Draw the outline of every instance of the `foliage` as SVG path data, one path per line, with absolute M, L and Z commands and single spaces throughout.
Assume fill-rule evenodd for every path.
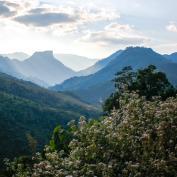
M 51 150 L 56 151 L 58 151 L 62 149 L 65 153 L 68 153 L 69 151 L 69 146 L 68 148 L 69 143 L 71 140 L 71 136 L 72 136 L 70 131 L 67 129 L 62 128 L 60 125 L 58 126 L 54 129 L 52 138 L 50 142 L 50 146 Z
M 145 99 L 151 100 L 153 96 L 160 96 L 162 99 L 163 100 L 169 97 L 174 96 L 176 91 L 172 85 L 171 85 L 166 76 L 164 73 L 157 71 L 155 66 L 151 65 L 146 68 L 137 72 L 137 75 L 135 80 L 130 88 L 131 92 L 133 90 L 138 90 L 138 92 L 141 96 L 145 96 L 147 98 Z
M 120 96 L 119 103 L 120 105 L 118 110 L 114 110 L 109 117 L 105 117 L 104 119 L 99 121 L 98 120 L 86 121 L 83 117 L 78 124 L 72 122 L 69 124 L 73 137 L 69 144 L 70 149 L 67 156 L 65 156 L 63 150 L 58 151 L 53 151 L 50 147 L 46 147 L 43 154 L 37 154 L 33 158 L 35 161 L 32 167 L 24 167 L 23 163 L 20 163 L 14 167 L 13 162 L 7 162 L 8 167 L 12 170 L 13 169 L 15 177 L 26 177 L 30 176 L 35 177 L 62 177 L 69 176 L 78 177 L 82 176 L 93 177 L 154 177 L 177 177 L 177 98 L 169 98 L 163 101 L 157 98 L 154 98 L 150 101 L 133 93 L 124 93 Z
M 111 95 L 105 102 L 106 103 L 102 106 L 105 112 L 109 112 L 114 108 L 119 108 L 119 98 L 122 93 L 128 90 L 129 92 L 136 91 L 141 96 L 145 96 L 147 100 L 151 100 L 154 96 L 160 96 L 163 101 L 169 97 L 174 96 L 176 95 L 176 91 L 174 87 L 170 83 L 167 78 L 165 74 L 156 70 L 156 66 L 151 65 L 147 67 L 147 68 L 139 70 L 135 73 L 130 66 L 128 67 L 123 68 L 122 71 L 117 73 L 115 78 L 114 80 L 115 84 L 116 92 Z
M 81 115 L 85 115 L 87 117 L 96 117 L 99 113 L 99 111 L 91 106 L 86 104 L 75 98 L 70 95 L 63 93 L 59 93 L 47 90 L 29 82 L 17 79 L 5 74 L 1 73 L 0 74 L 0 137 L 1 142 L 0 149 L 0 168 L 1 170 L 3 159 L 5 158 L 9 158 L 11 159 L 18 156 L 30 155 L 36 151 L 41 151 L 46 143 L 47 145 L 52 135 L 52 130 L 59 124 L 65 127 L 69 120 L 73 119 L 78 120 Z
M 37 144 L 37 140 L 33 137 L 32 136 L 30 133 L 27 133 L 26 135 L 29 147 L 30 147 L 32 153 L 34 154 L 36 152 Z

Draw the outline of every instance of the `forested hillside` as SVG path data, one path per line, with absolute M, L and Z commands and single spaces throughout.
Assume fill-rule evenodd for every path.
M 69 176 L 78 177 L 82 176 L 93 177 L 169 177 L 176 177 L 177 173 L 177 156 L 176 152 L 177 142 L 177 105 L 176 90 L 169 82 L 165 74 L 156 70 L 155 66 L 150 65 L 146 68 L 135 73 L 128 67 L 124 68 L 115 78 L 116 93 L 112 94 L 116 97 L 115 101 L 111 96 L 108 100 L 112 107 L 107 115 L 97 120 L 87 120 L 82 116 L 79 122 L 71 121 L 65 129 L 60 125 L 55 128 L 50 143 L 45 148 L 43 152 L 34 155 L 32 159 L 19 158 L 11 162 L 7 159 L 6 164 L 9 169 L 7 174 L 17 177 L 25 176 L 48 177 L 64 177 Z
M 99 110 L 87 104 L 82 102 L 74 97 L 63 93 L 58 93 L 47 90 L 29 82 L 17 79 L 5 74 L 0 73 L 0 123 L 1 127 L 0 132 L 1 145 L 0 148 L 0 161 L 2 164 L 2 159 L 6 157 L 10 157 L 9 158 L 21 155 L 31 154 L 34 150 L 41 150 L 44 145 L 48 143 L 52 132 L 53 128 L 59 124 L 65 125 L 68 121 L 73 119 L 78 120 L 80 116 L 84 115 L 88 118 L 94 118 L 98 116 Z M 29 136 L 33 139 L 32 143 L 36 142 L 35 148 L 31 149 L 30 140 Z

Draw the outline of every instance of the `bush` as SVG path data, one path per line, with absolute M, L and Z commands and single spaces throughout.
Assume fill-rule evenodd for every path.
M 132 93 L 124 93 L 120 98 L 120 109 L 113 111 L 111 115 L 99 121 L 86 121 L 83 117 L 77 126 L 73 121 L 69 126 L 74 130 L 71 142 L 69 144 L 69 151 L 67 156 L 65 156 L 62 149 L 58 152 L 52 151 L 50 147 L 46 147 L 44 154 L 37 154 L 34 158 L 36 162 L 32 168 L 22 168 L 19 163 L 14 171 L 16 177 L 23 177 L 25 172 L 26 176 L 39 177 L 60 177 L 69 176 L 78 177 L 82 176 L 91 177 L 95 176 L 100 177 L 177 177 L 177 98 L 169 98 L 165 101 L 155 98 L 151 101 L 147 101 L 144 97 L 140 97 L 136 94 Z M 12 166 L 10 162 L 8 166 Z

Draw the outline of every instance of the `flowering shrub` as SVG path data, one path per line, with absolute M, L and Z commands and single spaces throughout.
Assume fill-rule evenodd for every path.
M 93 176 L 102 177 L 177 177 L 177 98 L 168 98 L 165 102 L 157 98 L 150 102 L 134 93 L 124 93 L 120 99 L 120 110 L 114 110 L 110 116 L 98 121 L 95 120 L 87 121 L 82 117 L 78 125 L 72 121 L 69 126 L 72 131 L 73 137 L 68 146 L 69 150 L 67 156 L 63 149 L 57 152 L 52 150 L 48 145 L 42 154 L 37 153 L 35 157 L 33 157 L 34 163 L 32 167 L 26 166 L 22 164 L 13 164 L 13 162 L 7 162 L 15 177 L 73 177 L 95 177 Z

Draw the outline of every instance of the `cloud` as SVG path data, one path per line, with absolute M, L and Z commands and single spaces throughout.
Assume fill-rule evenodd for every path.
M 138 45 L 143 44 L 149 41 L 150 39 L 144 36 L 139 32 L 134 29 L 134 28 L 127 24 L 126 25 L 122 25 L 117 23 L 112 23 L 108 25 L 101 31 L 91 32 L 89 31 L 81 40 L 81 41 L 88 42 L 92 42 L 97 43 L 104 46 L 107 45 Z
M 62 13 L 44 13 L 40 14 L 30 14 L 22 16 L 17 17 L 13 20 L 17 21 L 26 25 L 30 25 L 42 27 L 49 26 L 54 24 L 65 23 L 71 23 L 76 21 L 77 19 L 77 17 L 76 16 L 72 16 L 68 14 Z
M 15 15 L 16 15 L 17 11 L 16 13 L 15 7 L 16 9 L 16 4 L 15 3 L 11 3 L 7 1 L 0 1 L 0 16 L 3 17 L 8 18 L 6 17 L 11 17 Z
M 81 18 L 84 22 L 88 22 L 103 21 L 109 21 L 116 20 L 120 18 L 120 15 L 116 10 L 107 8 L 82 8 L 78 10 L 78 14 L 79 13 Z
M 38 27 L 42 27 L 60 24 L 65 23 L 75 23 L 75 25 L 80 25 L 85 23 L 89 23 L 97 21 L 107 21 L 119 18 L 119 14 L 117 14 L 117 12 L 109 10 L 95 8 L 91 9 L 71 7 L 66 7 L 62 6 L 58 7 L 52 7 L 44 5 L 41 7 L 31 9 L 24 14 L 18 16 L 13 19 L 18 22 L 26 25 L 30 25 Z
M 87 6 L 80 6 L 63 4 L 62 3 L 57 5 L 56 4 L 40 2 L 39 0 L 30 0 L 26 1 L 22 0 L 0 0 L 0 18 L 5 20 L 8 16 L 8 22 L 14 22 L 18 24 L 23 24 L 24 26 L 33 30 L 37 30 L 44 31 L 51 34 L 59 36 L 68 34 L 77 33 L 83 29 L 87 27 L 93 23 L 102 21 L 105 22 L 109 22 L 113 20 L 117 20 L 120 16 L 118 11 L 110 8 Z
M 177 24 L 174 22 L 169 22 L 171 23 L 167 26 L 166 27 L 166 28 L 168 31 L 177 33 Z
M 39 1 L 37 0 L 30 0 L 26 1 L 22 0 L 0 0 L 0 16 L 1 18 L 14 17 L 27 11 L 34 7 L 36 7 L 39 3 Z

